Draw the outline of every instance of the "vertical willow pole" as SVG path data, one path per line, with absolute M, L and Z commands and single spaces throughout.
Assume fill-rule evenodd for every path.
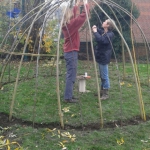
M 148 86 L 150 86 L 150 81 L 149 83 L 150 77 L 150 70 L 149 63 L 148 50 L 150 51 L 150 46 L 146 37 L 142 29 L 138 23 L 133 15 L 132 14 L 132 18 L 134 22 L 137 26 L 141 32 L 142 38 L 143 36 L 145 46 L 146 48 L 147 60 L 147 64 L 148 78 Z M 125 9 L 117 4 L 111 0 L 109 0 L 109 4 L 110 3 L 114 5 L 120 9 L 128 15 L 130 16 L 130 13 Z
M 24 56 L 25 55 L 22 55 L 19 66 L 16 79 L 14 90 L 12 99 L 10 108 L 9 121 L 12 119 L 13 110 L 14 106 L 14 102 L 15 102 L 16 95 L 18 84 L 20 73 L 23 60 Z M 23 52 L 24 54 L 28 43 L 29 37 L 33 26 L 37 18 L 45 6 L 46 5 L 42 6 L 42 7 L 36 15 L 32 22 L 27 36 L 24 47 Z
M 146 120 L 145 116 L 144 105 L 141 105 L 141 101 L 142 101 L 140 94 L 139 87 L 137 80 L 136 72 L 134 64 L 130 50 L 127 43 L 126 42 L 123 36 L 120 32 L 117 26 L 114 24 L 114 25 L 120 36 L 123 40 L 127 49 L 127 51 L 128 51 L 131 62 L 132 68 L 134 73 L 134 77 L 136 86 L 137 94 L 140 106 L 141 118 L 144 120 Z M 109 19 L 111 19 L 107 13 L 100 7 L 102 6 L 99 6 L 97 2 L 94 0 L 93 1 L 100 9 Z
M 94 62 L 94 66 L 96 79 L 97 88 L 98 98 L 99 107 L 100 115 L 100 123 L 102 129 L 103 127 L 103 123 L 104 125 L 103 121 L 102 108 L 100 97 L 100 91 L 99 93 L 100 90 L 98 78 L 97 68 L 95 59 L 94 52 L 93 43 L 92 45 L 93 42 L 92 37 L 92 33 L 89 20 L 89 17 L 86 9 L 85 8 L 87 20 L 89 29 L 90 37 L 91 44 L 92 54 Z M 84 1 L 84 7 L 86 8 L 85 4 L 85 0 Z
M 125 73 L 126 75 L 125 70 L 125 57 L 124 44 L 123 40 L 121 39 L 122 53 L 123 69 L 123 78 L 125 78 Z M 121 34 L 123 33 L 121 25 L 116 15 L 110 6 L 107 4 L 107 5 L 113 14 L 115 18 L 116 19 L 119 26 L 119 27 Z
M 144 121 L 146 121 L 146 117 L 145 113 L 144 104 L 143 102 L 141 89 L 139 77 L 137 66 L 136 59 L 135 50 L 133 38 L 133 29 L 132 14 L 133 7 L 133 3 L 132 1 L 131 14 L 131 26 L 130 24 L 131 28 L 131 40 L 132 44 L 133 52 L 134 65 L 136 74 L 136 78 L 138 86 L 139 95 L 140 99 L 139 97 L 139 102 L 141 113 L 142 115 L 143 113 L 142 119 L 143 117 Z
M 58 36 L 57 50 L 56 65 L 56 83 L 57 97 L 58 105 L 60 120 L 61 126 L 64 130 L 64 127 L 63 114 L 61 109 L 60 94 L 60 90 L 59 83 L 60 85 L 59 80 L 59 60 L 60 52 L 59 54 L 60 49 L 59 42 L 60 44 L 60 40 L 62 29 L 64 18 L 64 16 L 66 12 L 67 6 L 66 7 L 63 14 L 60 26 L 60 28 Z

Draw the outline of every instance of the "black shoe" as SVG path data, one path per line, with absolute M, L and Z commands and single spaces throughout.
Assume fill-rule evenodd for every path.
M 73 96 L 72 95 L 72 99 L 78 100 L 78 98 L 77 98 Z
M 98 96 L 98 93 L 94 93 L 94 96 Z
M 69 103 L 77 103 L 79 101 L 75 99 L 65 99 L 64 102 Z

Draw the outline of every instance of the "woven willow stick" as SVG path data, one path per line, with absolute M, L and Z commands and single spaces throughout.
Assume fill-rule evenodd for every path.
M 59 58 L 60 52 L 59 54 L 60 49 L 59 42 L 60 44 L 60 40 L 62 29 L 63 24 L 64 20 L 64 16 L 66 12 L 67 8 L 67 6 L 66 6 L 64 11 L 60 25 L 60 28 L 58 36 L 57 50 L 56 65 L 56 84 L 57 98 L 59 113 L 60 118 L 61 126 L 64 130 L 64 127 L 63 114 L 61 109 L 60 94 L 60 89 L 59 84 L 60 86 L 59 77 Z
M 123 40 L 127 49 L 127 51 L 128 51 L 132 66 L 133 71 L 134 73 L 134 77 L 136 85 L 137 94 L 140 105 L 141 118 L 144 120 L 146 120 L 145 114 L 143 106 L 141 106 L 141 102 L 142 100 L 140 95 L 139 86 L 137 80 L 136 72 L 135 69 L 132 56 L 129 48 L 128 45 L 125 40 L 123 36 L 116 25 L 114 23 L 114 25 L 120 36 Z M 103 13 L 110 19 L 111 19 L 107 13 L 101 8 L 95 0 L 93 0 L 98 6 Z
M 125 63 L 124 48 L 124 43 L 122 39 L 121 38 L 121 43 L 123 54 L 122 53 L 123 65 L 123 77 L 125 77 Z M 120 112 L 121 120 L 121 126 L 122 124 L 122 114 L 123 116 L 122 107 L 123 103 L 122 98 L 122 91 L 121 87 L 119 84 L 120 96 L 120 110 L 121 108 Z M 107 4 L 106 4 L 109 8 L 113 14 L 119 26 L 119 28 L 122 35 L 122 32 L 123 34 L 121 25 L 115 13 L 112 8 L 113 7 L 111 7 Z M 118 73 L 117 72 L 119 83 L 120 84 L 121 80 L 120 72 L 118 68 L 118 64 L 115 52 L 114 47 L 113 49 L 115 58 L 117 67 L 116 66 Z M 113 45 L 112 46 L 113 48 Z
M 2 69 L 0 77 L 0 84 L 2 82 L 3 76 L 7 66 L 13 54 L 12 52 L 14 52 L 20 41 L 27 31 L 29 30 L 30 26 L 24 31 L 24 32 L 20 38 L 19 40 L 13 42 L 13 46 L 12 44 L 10 51 L 9 52 L 10 52 L 10 56 L 9 57 L 5 63 L 5 66 L 2 67 Z M 8 32 L 3 39 L 3 41 L 0 46 L 1 48 L 3 44 L 5 39 L 6 39 L 9 34 L 13 29 L 17 24 L 18 26 L 18 21 Z M 29 15 L 32 11 L 32 10 L 27 14 L 30 16 L 28 19 L 24 20 L 25 21 L 21 24 L 20 29 L 23 24 L 24 23 L 30 19 L 31 19 L 31 16 L 32 17 L 37 14 L 37 13 Z M 45 13 L 38 18 L 36 18 L 36 21 L 44 15 Z M 8 51 L 6 52 L 4 51 L 3 53 L 9 54 Z M 0 50 L 0 54 L 1 52 L 2 51 L 4 50 Z M 37 9 L 39 7 L 38 5 Z M 20 21 L 19 22 L 20 24 Z
M 149 50 L 150 52 L 150 47 L 145 35 L 143 31 L 138 23 L 133 15 L 125 9 L 117 4 L 110 0 L 114 5 L 115 3 L 115 7 L 116 6 L 120 9 L 122 10 L 131 17 L 134 22 L 134 24 L 135 22 L 137 26 L 141 32 L 145 43 L 147 46 L 148 50 L 146 49 L 147 52 Z M 141 118 L 144 120 L 146 120 L 145 110 L 144 109 L 143 100 L 141 99 L 139 99 L 140 108 L 141 114 Z M 148 66 L 147 70 L 148 68 L 148 82 L 150 78 L 149 74 L 150 74 L 149 70 L 149 66 Z M 147 58 L 147 64 L 149 65 L 149 60 L 148 55 Z M 140 97 L 140 92 L 141 94 L 140 90 L 138 93 L 138 97 Z M 133 66 L 134 68 L 134 65 Z M 149 86 L 149 83 L 148 84 Z
M 142 93 L 141 89 L 139 76 L 138 71 L 136 59 L 135 50 L 133 36 L 133 24 L 132 15 L 133 7 L 133 3 L 132 1 L 131 14 L 131 26 L 130 24 L 131 28 L 131 32 L 130 30 L 131 38 L 132 45 L 133 55 L 134 63 L 136 75 L 137 77 L 137 82 L 139 86 L 138 87 L 139 94 L 140 98 L 139 104 L 142 110 L 143 115 L 143 119 L 146 120 L 145 112 L 144 105 L 142 97 Z
M 57 55 L 45 54 L 40 54 L 26 53 L 12 52 L 4 51 L 0 50 L 0 53 L 4 53 L 9 54 L 21 56 L 23 55 L 24 56 L 37 56 L 35 57 L 42 56 L 48 57 L 51 56 L 55 56 Z
M 13 96 L 11 103 L 10 109 L 9 122 L 12 118 L 12 116 L 14 104 L 15 100 L 16 94 L 18 83 L 19 78 L 20 74 L 21 66 L 22 66 L 23 58 L 25 56 L 22 55 L 18 70 L 17 77 L 16 76 L 16 81 L 14 89 Z M 30 27 L 26 40 L 25 45 L 23 51 L 24 54 L 25 52 L 29 38 L 30 34 L 32 30 L 32 28 L 34 24 L 34 23 L 36 20 L 38 16 L 42 11 L 46 5 L 46 4 L 43 6 L 42 7 L 37 14 L 34 19 Z
M 97 71 L 98 73 L 95 59 L 94 50 L 94 48 L 92 42 L 93 44 L 92 33 L 90 25 L 89 18 L 89 17 L 87 13 L 87 11 L 85 8 L 87 20 L 90 34 L 90 38 L 91 44 L 92 53 L 94 64 L 95 74 L 96 78 L 97 90 L 98 96 L 98 100 L 100 115 L 100 124 L 102 129 L 103 125 L 103 121 L 102 108 L 100 97 L 100 93 L 99 92 L 100 90 L 98 78 L 98 74 Z M 86 8 L 85 4 L 85 0 L 84 3 L 84 7 Z
M 116 7 L 124 12 L 131 17 L 132 16 L 132 19 L 139 29 L 143 38 L 145 47 L 146 47 L 146 53 L 147 55 L 149 50 L 150 52 L 150 46 L 144 33 L 142 29 L 133 15 L 131 15 L 132 14 L 125 9 L 116 3 L 110 0 L 108 1 L 104 1 L 110 5 L 112 5 L 112 4 L 116 6 Z M 147 82 L 148 80 L 148 86 L 150 86 L 150 81 L 149 83 L 150 77 L 150 70 L 149 63 L 150 65 L 149 60 L 148 54 L 147 56 L 147 67 L 148 77 Z
M 125 56 L 124 47 L 124 43 L 122 39 L 121 39 L 122 53 L 123 67 L 123 78 L 125 78 Z M 117 17 L 112 8 L 113 7 L 110 7 L 107 3 L 107 5 L 113 14 L 119 26 L 119 28 L 122 35 L 123 33 L 122 28 L 120 23 Z

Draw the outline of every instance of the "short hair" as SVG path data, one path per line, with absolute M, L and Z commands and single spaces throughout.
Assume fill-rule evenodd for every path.
M 112 30 L 111 31 L 115 29 L 115 21 L 111 19 L 107 19 L 107 24 L 109 25 L 108 30 Z

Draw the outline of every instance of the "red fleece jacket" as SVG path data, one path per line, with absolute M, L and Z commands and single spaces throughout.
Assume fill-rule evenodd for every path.
M 79 7 L 75 6 L 74 7 L 73 9 L 74 17 L 71 19 L 69 24 L 67 24 L 67 27 L 65 26 L 62 27 L 62 31 L 64 36 L 64 41 L 65 39 L 63 47 L 64 52 L 69 52 L 74 50 L 79 51 L 80 44 L 79 31 L 78 33 L 79 28 L 83 25 L 86 19 L 86 12 L 84 11 L 78 16 L 76 18 L 77 8 Z M 86 5 L 87 12 L 89 13 L 89 5 Z

